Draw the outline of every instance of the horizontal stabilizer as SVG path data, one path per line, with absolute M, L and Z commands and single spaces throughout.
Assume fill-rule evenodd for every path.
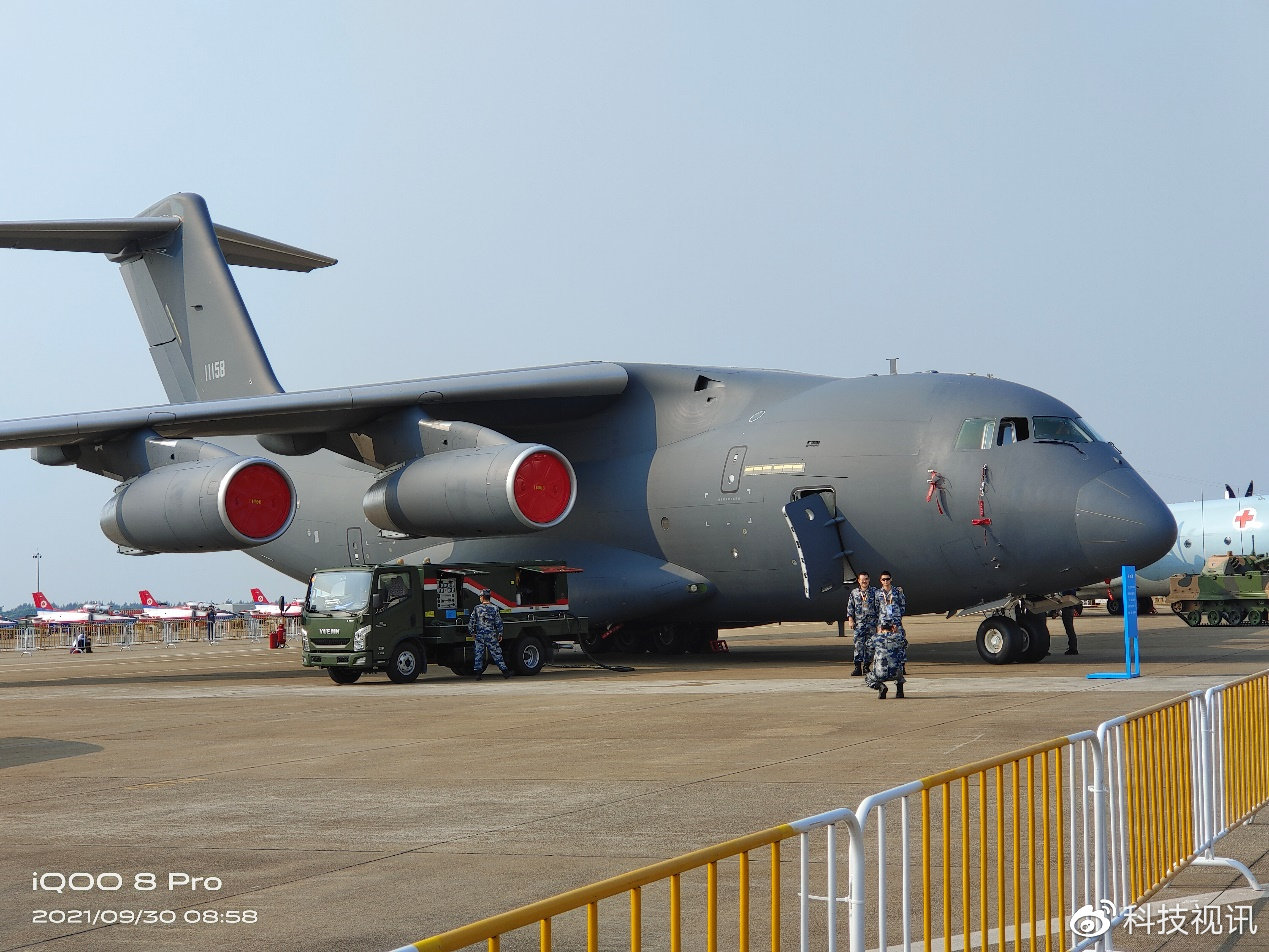
M 87 252 L 115 255 L 127 249 L 165 237 L 181 225 L 180 219 L 172 217 L 115 219 L 0 223 L 0 247 L 20 249 Z
M 336 264 L 337 259 L 322 255 L 221 225 L 214 225 L 214 230 L 224 256 L 228 264 L 283 270 L 307 272 Z
M 183 224 L 179 217 L 164 216 L 119 219 L 0 223 L 0 247 L 24 249 L 100 253 L 116 258 L 126 258 L 148 247 L 162 246 L 163 240 Z M 236 265 L 306 272 L 338 263 L 335 259 L 221 225 L 213 225 L 225 262 Z

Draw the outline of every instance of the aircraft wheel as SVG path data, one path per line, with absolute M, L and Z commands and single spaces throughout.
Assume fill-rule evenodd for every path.
M 1105 606 L 1108 613 L 1113 616 L 1118 616 L 1123 614 L 1123 604 L 1120 599 L 1108 598 Z
M 1000 665 L 1012 662 L 1018 655 L 1023 642 L 1024 634 L 1020 626 L 1011 619 L 1001 615 L 987 617 L 980 625 L 976 637 L 976 646 L 981 658 L 989 664 Z
M 1018 653 L 1018 660 L 1028 663 L 1036 663 L 1042 661 L 1048 654 L 1050 650 L 1050 637 L 1044 616 L 1031 613 L 1026 613 L 1020 624 L 1024 636 L 1024 642 Z
M 710 653 L 710 644 L 718 639 L 718 632 L 717 628 L 693 627 L 688 631 L 686 641 L 686 649 L 689 653 L 700 654 Z
M 349 685 L 357 682 L 360 678 L 363 672 L 355 669 L 340 667 L 332 667 L 327 669 L 327 672 L 333 682 L 339 685 Z
M 548 659 L 547 651 L 541 639 L 535 635 L 527 634 L 520 637 L 516 642 L 510 659 L 512 668 L 519 674 L 528 676 L 538 674 Z
M 579 644 L 584 651 L 592 655 L 608 652 L 612 646 L 612 638 L 604 638 L 602 630 L 590 629 L 580 637 Z
M 624 653 L 642 653 L 648 649 L 648 643 L 645 632 L 623 625 L 610 639 L 613 643 L 613 647 L 616 651 Z
M 387 671 L 389 679 L 395 683 L 402 684 L 413 682 L 426 667 L 426 663 L 422 647 L 417 642 L 407 641 L 398 646 L 388 664 Z
M 673 655 L 682 654 L 686 648 L 686 639 L 682 631 L 673 625 L 661 625 L 653 630 L 651 639 L 653 653 L 661 655 Z

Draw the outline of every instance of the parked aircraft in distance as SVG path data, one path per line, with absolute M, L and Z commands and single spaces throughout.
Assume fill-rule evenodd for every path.
M 1264 495 L 1242 497 L 1228 496 L 1218 499 L 1193 501 L 1168 505 L 1177 523 L 1177 537 L 1170 551 L 1161 559 L 1137 571 L 1138 593 L 1142 596 L 1166 595 L 1169 591 L 1169 580 L 1173 575 L 1200 572 L 1208 556 L 1230 552 L 1246 555 L 1265 553 L 1269 536 L 1265 530 L 1264 517 L 1269 515 L 1269 502 Z M 1110 580 L 1111 598 L 1107 599 L 1107 610 L 1112 614 L 1121 614 L 1122 606 L 1117 596 L 1122 584 L 1117 577 Z M 1084 597 L 1107 597 L 1107 585 L 1103 584 L 1080 590 Z
M 560 561 L 583 570 L 569 590 L 573 609 L 589 619 L 592 644 L 675 652 L 705 644 L 718 630 L 780 621 L 842 619 L 856 569 L 892 569 L 913 613 L 967 609 L 993 612 L 978 629 L 978 652 L 992 663 L 1041 660 L 1049 646 L 1039 602 L 1045 595 L 1085 585 L 1164 555 L 1176 535 L 1172 515 L 1119 452 L 1065 404 L 1035 389 L 987 376 L 923 373 L 844 379 L 777 371 L 593 362 L 287 393 L 275 377 L 228 267 L 233 264 L 306 271 L 334 264 L 334 259 L 214 224 L 201 197 L 181 192 L 128 219 L 0 224 L 0 246 L 103 253 L 121 268 L 169 403 L 0 423 L 0 448 L 28 447 L 43 465 L 73 465 L 120 482 L 101 514 L 101 528 L 124 554 L 241 550 L 301 581 L 319 567 L 369 563 Z
M 50 602 L 42 592 L 35 592 L 32 597 L 36 610 L 36 622 L 51 624 L 119 624 L 136 622 L 135 616 L 114 614 L 108 606 L 88 602 L 78 609 L 59 609 Z
M 251 592 L 253 604 L 252 613 L 257 615 L 297 617 L 303 613 L 303 600 L 293 600 L 289 603 L 280 598 L 276 604 L 270 601 L 259 588 L 252 588 Z
M 140 615 L 141 619 L 177 621 L 191 621 L 205 619 L 209 609 L 215 607 L 217 616 L 223 618 L 231 616 L 233 613 L 207 603 L 189 603 L 179 606 L 173 606 L 160 602 L 147 590 L 140 590 L 139 595 L 142 606 Z

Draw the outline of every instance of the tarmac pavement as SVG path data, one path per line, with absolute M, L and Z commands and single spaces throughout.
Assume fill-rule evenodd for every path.
M 24 655 L 0 640 L 0 774 L 4 819 L 0 827 L 0 950 L 389 949 L 535 900 L 726 839 L 841 806 L 855 807 L 865 796 L 923 776 L 1083 729 L 1179 695 L 1269 668 L 1269 629 L 1189 629 L 1169 614 L 1141 619 L 1142 678 L 1129 681 L 1089 681 L 1087 672 L 1123 670 L 1122 622 L 1092 608 L 1079 620 L 1080 655 L 1064 657 L 1060 622 L 1052 622 L 1054 654 L 1039 665 L 986 666 L 972 644 L 978 619 L 911 618 L 908 698 L 881 701 L 850 673 L 850 639 L 837 639 L 835 626 L 794 624 L 727 633 L 728 654 L 619 659 L 637 669 L 623 674 L 597 668 L 575 650 L 535 678 L 463 680 L 438 667 L 410 686 L 392 685 L 380 674 L 345 687 L 299 664 L 299 651 L 235 641 Z M 1269 948 L 1269 901 L 1239 892 L 1258 929 L 1231 936 L 1117 934 L 1116 943 L 1131 952 Z M 1231 869 L 1187 869 L 1158 899 L 1165 903 L 1246 885 Z M 1223 849 L 1269 882 L 1269 834 L 1260 821 L 1227 837 Z M 172 917 L 172 923 L 102 924 L 103 916 Z M 50 891 L 73 872 L 81 889 Z

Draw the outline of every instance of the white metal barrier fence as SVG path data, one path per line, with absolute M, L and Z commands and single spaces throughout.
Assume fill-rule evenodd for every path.
M 170 646 L 185 643 L 244 639 L 252 643 L 261 641 L 282 626 L 286 643 L 299 645 L 303 621 L 298 617 L 289 616 L 284 618 L 247 616 L 216 619 L 210 629 L 205 619 L 187 620 L 139 620 L 134 623 L 122 624 L 26 625 L 0 630 L 0 651 L 11 649 L 26 654 L 48 649 L 71 650 L 83 637 L 95 649 L 115 648 L 124 649 L 140 644 L 159 644 Z

